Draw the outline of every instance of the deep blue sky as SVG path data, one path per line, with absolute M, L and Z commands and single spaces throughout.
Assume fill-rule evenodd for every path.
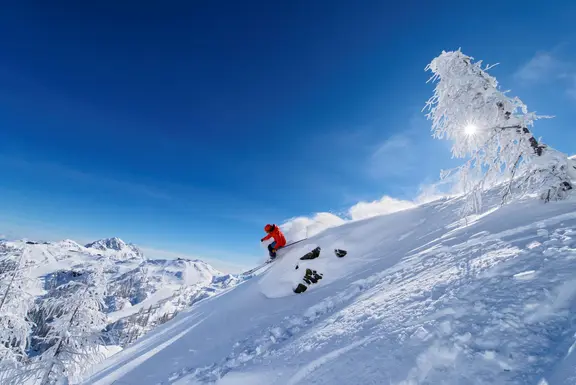
M 404 199 L 414 199 L 421 185 L 436 180 L 440 168 L 452 165 L 447 143 L 433 141 L 420 109 L 433 90 L 423 67 L 442 50 L 458 49 L 488 63 L 502 63 L 491 72 L 536 112 L 557 115 L 555 120 L 541 123 L 534 130 L 553 146 L 574 153 L 576 97 L 575 36 L 576 3 L 566 2 L 483 1 L 475 2 L 370 1 L 294 1 L 32 2 L 22 1 L 3 4 L 0 14 L 0 168 L 0 235 L 87 240 L 112 235 L 148 247 L 249 264 L 258 253 L 263 224 L 320 211 L 344 211 L 359 200 L 375 200 L 385 194 Z

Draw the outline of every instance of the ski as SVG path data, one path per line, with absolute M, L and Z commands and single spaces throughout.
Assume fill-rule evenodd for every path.
M 267 261 L 247 271 L 241 274 L 244 275 L 250 275 L 259 270 L 263 268 L 267 265 L 273 262 L 275 260 L 267 260 Z
M 308 239 L 306 238 L 296 241 L 290 243 L 284 246 L 283 248 L 286 248 L 296 244 L 304 241 Z

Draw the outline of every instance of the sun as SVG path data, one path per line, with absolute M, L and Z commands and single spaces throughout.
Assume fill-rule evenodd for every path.
M 464 131 L 466 135 L 471 136 L 475 135 L 478 129 L 476 125 L 472 124 L 469 124 L 464 127 Z

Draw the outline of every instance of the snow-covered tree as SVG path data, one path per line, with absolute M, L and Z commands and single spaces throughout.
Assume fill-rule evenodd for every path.
M 446 177 L 456 171 L 470 197 L 464 212 L 477 211 L 481 205 L 481 193 L 489 187 L 508 179 L 503 192 L 503 203 L 514 195 L 538 194 L 546 201 L 564 198 L 573 187 L 568 174 L 568 161 L 567 156 L 543 144 L 533 136 L 530 130 L 536 120 L 543 117 L 528 111 L 527 107 L 519 98 L 506 96 L 506 92 L 500 91 L 497 80 L 486 72 L 492 67 L 482 68 L 482 61 L 474 62 L 472 58 L 459 51 L 443 52 L 425 68 L 433 73 L 430 81 L 437 81 L 434 94 L 428 101 L 426 105 L 429 109 L 427 116 L 432 122 L 432 131 L 435 138 L 453 140 L 452 153 L 455 158 L 468 158 L 467 162 L 457 169 L 442 174 Z
M 26 357 L 26 349 L 29 343 L 31 331 L 33 326 L 27 316 L 28 312 L 34 303 L 34 298 L 31 292 L 35 281 L 29 276 L 30 270 L 27 262 L 26 253 L 22 250 L 8 249 L 4 247 L 0 252 L 0 383 L 5 383 L 8 377 L 12 377 L 21 366 Z
M 121 276 L 119 279 L 112 283 L 111 290 L 116 298 L 120 297 L 127 299 L 132 303 L 139 303 L 145 299 L 151 289 L 150 286 L 150 274 L 149 269 L 146 263 L 142 263 L 137 269 L 128 272 Z M 117 307 L 116 310 L 120 310 Z
M 576 156 L 572 156 L 570 157 L 569 158 L 569 169 L 568 174 L 572 180 L 576 180 Z
M 101 331 L 106 327 L 106 316 L 103 310 L 106 293 L 106 278 L 104 271 L 106 264 L 95 266 L 84 280 L 72 281 L 59 286 L 53 296 L 45 300 L 44 304 L 51 319 L 48 332 L 41 340 L 47 347 L 35 364 L 33 369 L 36 373 L 36 381 L 41 385 L 46 385 L 73 379 L 78 379 L 86 368 L 100 361 L 104 358 L 101 352 Z

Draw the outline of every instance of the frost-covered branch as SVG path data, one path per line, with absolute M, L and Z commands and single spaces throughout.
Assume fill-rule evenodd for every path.
M 482 68 L 482 61 L 475 62 L 459 50 L 450 52 L 444 52 L 433 60 L 426 68 L 433 73 L 430 81 L 437 82 L 433 96 L 425 103 L 430 112 L 426 115 L 432 122 L 433 137 L 453 141 L 452 153 L 455 158 L 467 158 L 466 163 L 449 174 L 457 172 L 471 199 L 464 208 L 465 212 L 477 211 L 481 206 L 481 193 L 495 184 L 500 184 L 505 178 L 510 180 L 504 189 L 503 202 L 513 195 L 539 194 L 546 201 L 563 198 L 572 187 L 571 181 L 567 174 L 569 161 L 565 155 L 539 142 L 532 134 L 530 130 L 536 120 L 549 117 L 540 116 L 528 111 L 526 106 L 518 97 L 508 97 L 505 92 L 500 91 L 497 80 L 486 72 L 490 67 Z
M 43 344 L 47 347 L 35 364 L 33 370 L 37 372 L 36 379 L 40 385 L 47 385 L 64 378 L 79 379 L 85 368 L 98 362 L 103 358 L 101 352 L 101 332 L 106 325 L 106 316 L 103 312 L 106 289 L 106 279 L 104 273 L 104 266 L 98 266 L 91 273 L 85 281 L 72 281 L 58 287 L 54 296 L 45 301 L 44 306 L 48 315 L 52 317 L 47 335 L 41 338 Z

